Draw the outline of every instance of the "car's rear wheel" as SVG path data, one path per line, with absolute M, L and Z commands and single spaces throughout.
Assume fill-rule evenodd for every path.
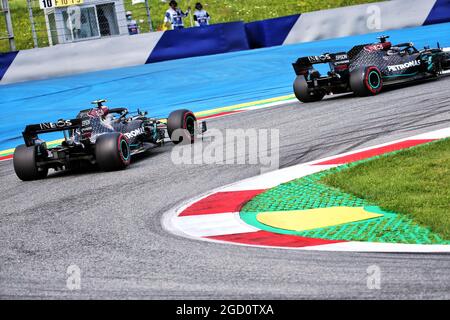
M 325 92 L 317 90 L 311 90 L 308 86 L 306 79 L 304 76 L 300 75 L 295 80 L 293 84 L 294 93 L 298 100 L 305 103 L 318 101 L 322 100 L 325 94 Z
M 37 167 L 37 150 L 35 146 L 28 147 L 25 145 L 19 145 L 15 150 L 13 157 L 13 164 L 15 172 L 19 179 L 25 181 L 29 181 L 33 180 L 42 179 L 46 177 L 48 173 L 48 167 Z
M 95 151 L 96 161 L 101 170 L 106 171 L 113 171 L 125 169 L 130 163 L 131 155 L 130 148 L 128 142 L 126 138 L 123 134 L 117 132 L 100 135 L 97 139 L 95 147 Z
M 192 111 L 185 109 L 179 109 L 181 110 L 176 110 L 170 113 L 167 122 L 167 129 L 169 136 L 171 140 L 174 144 L 183 143 L 189 144 L 194 142 L 195 134 L 196 118 Z
M 383 86 L 383 82 L 381 73 L 378 68 L 373 66 L 367 67 L 359 67 L 354 70 L 350 73 L 350 86 L 355 95 L 360 96 L 366 96 L 375 95 L 381 92 Z

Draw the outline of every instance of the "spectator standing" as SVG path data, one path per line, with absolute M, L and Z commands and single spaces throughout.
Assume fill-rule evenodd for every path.
M 164 20 L 164 24 L 166 25 L 170 23 L 172 30 L 177 29 L 183 29 L 184 27 L 183 18 L 187 17 L 190 11 L 190 7 L 185 14 L 180 8 L 179 10 L 178 5 L 175 0 L 171 0 L 169 4 L 170 7 L 166 12 Z
M 127 11 L 126 14 L 127 25 L 129 34 L 132 35 L 137 34 L 139 33 L 139 29 L 136 20 L 133 19 L 131 11 Z
M 196 9 L 193 16 L 194 16 L 195 26 L 205 26 L 209 25 L 210 16 L 208 12 L 205 10 L 203 8 L 202 4 L 199 2 L 197 2 L 195 6 L 195 10 Z

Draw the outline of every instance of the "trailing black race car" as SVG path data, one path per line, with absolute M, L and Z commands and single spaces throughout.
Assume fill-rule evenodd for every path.
M 293 85 L 295 96 L 302 102 L 320 101 L 326 94 L 334 94 L 352 92 L 358 96 L 376 95 L 387 85 L 430 78 L 437 78 L 444 71 L 450 68 L 450 53 L 446 52 L 440 48 L 432 49 L 426 47 L 422 50 L 417 50 L 412 43 L 403 43 L 395 45 L 387 41 L 388 36 L 381 36 L 378 43 L 358 45 L 352 48 L 349 52 L 327 53 L 317 56 L 300 57 L 293 65 L 297 77 Z M 330 69 L 326 75 L 321 75 L 312 65 L 328 62 Z
M 88 163 L 94 165 L 105 171 L 110 171 L 124 169 L 129 165 L 131 156 L 163 145 L 168 138 L 174 143 L 192 143 L 197 135 L 206 131 L 206 122 L 198 124 L 195 116 L 191 111 L 184 109 L 173 111 L 167 119 L 157 119 L 147 117 L 147 112 L 138 111 L 133 115 L 129 116 L 128 108 L 108 108 L 102 104 L 107 100 L 99 100 L 92 102 L 96 107 L 81 111 L 75 119 L 57 121 L 31 125 L 27 125 L 23 133 L 25 144 L 18 146 L 15 150 L 13 158 L 14 169 L 18 177 L 25 181 L 45 178 L 50 167 L 57 171 L 77 168 L 83 163 Z M 55 147 L 49 148 L 45 142 L 38 138 L 38 134 L 46 133 L 64 131 L 64 139 L 61 144 Z

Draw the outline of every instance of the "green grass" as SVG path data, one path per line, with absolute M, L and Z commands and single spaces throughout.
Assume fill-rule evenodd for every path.
M 320 182 L 378 205 L 385 210 L 407 215 L 420 225 L 430 228 L 444 238 L 450 239 L 450 138 L 425 145 L 401 151 L 392 155 L 383 156 L 370 161 L 366 161 L 338 172 L 325 176 Z
M 378 2 L 381 0 L 323 0 L 319 1 L 315 0 L 286 0 L 282 1 L 278 0 L 207 0 L 202 2 L 205 8 L 212 16 L 212 23 L 216 23 L 236 21 L 242 20 L 246 22 L 312 11 L 372 2 Z M 17 49 L 28 49 L 33 47 L 33 42 L 28 15 L 27 5 L 25 0 L 9 0 Z M 45 28 L 45 22 L 43 12 L 39 8 L 37 1 L 34 0 L 34 7 L 33 11 L 38 33 L 39 47 L 48 46 L 47 34 Z M 153 26 L 154 30 L 160 29 L 163 23 L 164 13 L 169 5 L 158 0 L 149 0 L 152 14 Z M 125 0 L 125 9 L 133 12 L 134 17 L 137 21 L 144 20 L 139 24 L 142 32 L 148 32 L 149 28 L 144 4 L 131 5 L 131 0 Z M 179 5 L 184 11 L 189 5 L 193 8 L 197 1 L 179 0 Z M 0 52 L 9 51 L 8 40 L 0 40 Z M 5 32 L 5 23 L 0 19 L 0 35 Z M 185 22 L 186 26 L 191 26 L 189 17 Z
M 15 38 L 15 42 L 17 50 L 33 48 L 33 41 L 29 16 L 26 0 L 9 0 L 10 9 L 13 26 L 13 30 Z M 33 8 L 33 14 L 38 40 L 39 47 L 49 46 L 45 22 L 45 18 L 43 12 L 39 7 L 38 3 L 35 1 Z M 9 51 L 9 44 L 8 40 L 0 40 L 0 52 L 5 52 Z M 0 35 L 6 35 L 6 23 L 5 23 L 2 15 L 0 15 Z

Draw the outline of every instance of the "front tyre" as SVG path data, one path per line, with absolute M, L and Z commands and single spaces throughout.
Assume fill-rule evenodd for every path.
M 350 72 L 350 86 L 355 95 L 362 97 L 365 96 L 375 95 L 381 92 L 383 86 L 383 82 L 381 73 L 378 68 L 373 66 L 367 67 L 359 67 Z
M 294 93 L 298 100 L 305 103 L 318 101 L 322 100 L 325 94 L 323 91 L 313 90 L 309 89 L 308 86 L 306 79 L 302 74 L 295 79 L 293 86 Z
M 13 157 L 13 164 L 15 172 L 19 179 L 24 181 L 28 181 L 42 179 L 46 177 L 48 173 L 48 168 L 44 167 L 37 167 L 37 150 L 35 146 L 28 147 L 25 145 L 19 145 L 15 150 Z
M 167 131 L 170 138 L 173 143 L 176 144 L 183 142 L 184 143 L 193 143 L 195 135 L 196 118 L 192 111 L 185 109 L 179 109 L 181 110 L 176 110 L 170 113 L 167 122 Z
M 96 161 L 101 170 L 106 171 L 113 171 L 125 169 L 130 163 L 131 154 L 130 149 L 128 142 L 126 138 L 123 134 L 117 132 L 100 135 L 97 139 L 95 146 L 95 151 Z

